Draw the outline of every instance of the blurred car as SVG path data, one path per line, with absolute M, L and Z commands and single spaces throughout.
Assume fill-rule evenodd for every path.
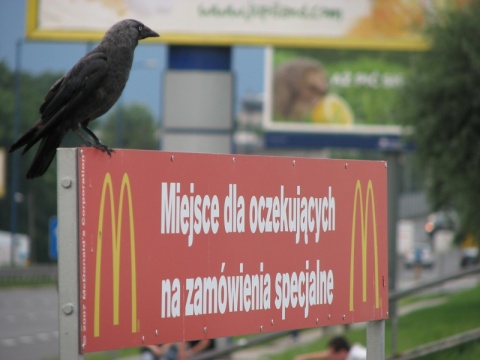
M 461 260 L 460 265 L 462 269 L 479 264 L 479 248 L 476 246 L 468 246 L 470 247 L 466 247 L 462 248 Z
M 409 251 L 405 254 L 404 264 L 406 268 L 411 268 L 415 266 L 415 265 L 419 265 L 425 268 L 433 268 L 435 264 L 435 257 L 431 245 L 427 243 L 417 244 Z
M 433 235 L 436 231 L 441 230 L 453 230 L 457 227 L 458 219 L 458 214 L 454 211 L 440 211 L 431 214 L 427 217 L 427 221 L 424 227 L 427 234 Z

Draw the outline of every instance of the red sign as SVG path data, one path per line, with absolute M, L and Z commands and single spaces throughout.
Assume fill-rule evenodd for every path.
M 110 157 L 96 150 L 83 148 L 78 151 L 80 246 L 81 345 L 84 352 L 206 338 L 211 338 L 384 319 L 388 316 L 387 245 L 387 171 L 385 162 L 156 152 L 118 150 Z

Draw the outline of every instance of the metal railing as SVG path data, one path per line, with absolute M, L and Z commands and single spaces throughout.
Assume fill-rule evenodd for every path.
M 441 278 L 429 281 L 423 282 L 413 287 L 406 289 L 393 292 L 389 294 L 389 298 L 390 302 L 399 300 L 404 297 L 413 295 L 421 292 L 430 288 L 438 286 L 443 284 L 449 281 L 458 279 L 460 278 L 478 273 L 480 273 L 480 266 L 476 266 L 468 270 L 464 270 Z
M 403 352 L 402 354 L 396 355 L 392 358 L 396 360 L 404 360 L 411 359 L 440 351 L 472 341 L 480 339 L 480 328 L 459 334 Z M 0 282 L 13 281 L 42 280 L 56 280 L 58 275 L 57 265 L 35 265 L 22 268 L 0 267 Z M 284 332 L 267 333 L 249 338 L 240 344 L 232 344 L 222 348 L 213 350 L 196 355 L 192 360 L 199 360 L 216 359 L 228 356 L 237 351 L 246 349 L 289 335 L 291 331 L 282 331 Z M 446 276 L 442 278 L 424 282 L 411 288 L 401 290 L 390 293 L 389 298 L 390 302 L 395 302 L 405 297 L 417 294 L 434 287 L 439 286 L 447 282 L 471 275 L 480 273 L 480 265 L 468 270 L 462 271 Z
M 392 359 L 399 360 L 408 360 L 415 359 L 419 357 L 431 354 L 464 344 L 473 341 L 480 339 L 480 327 L 475 329 L 458 334 L 433 342 L 422 345 L 414 349 L 408 350 L 397 356 Z
M 417 348 L 408 351 L 394 357 L 395 360 L 399 359 L 403 360 L 412 359 L 416 357 L 442 350 L 467 342 L 480 338 L 480 328 L 474 330 L 447 338 L 434 343 L 423 345 Z M 240 344 L 233 344 L 223 348 L 210 350 L 197 355 L 192 358 L 194 360 L 199 360 L 216 359 L 228 356 L 237 351 L 242 350 L 268 342 L 290 334 L 290 331 L 283 331 L 285 332 L 268 333 L 249 338 L 244 342 Z M 389 296 L 390 302 L 395 302 L 402 298 L 420 293 L 426 290 L 443 284 L 449 281 L 454 280 L 480 272 L 480 266 L 459 272 L 443 277 L 443 278 L 425 282 L 410 288 L 393 292 Z
M 35 265 L 24 267 L 0 267 L 0 282 L 26 281 L 49 280 L 56 281 L 58 276 L 58 272 L 57 265 L 51 264 L 53 265 Z
M 442 339 L 433 343 L 425 344 L 413 349 L 408 350 L 400 354 L 396 354 L 396 347 L 392 348 L 390 359 L 400 359 L 404 360 L 409 359 L 414 359 L 418 357 L 444 350 L 453 347 L 472 341 L 474 341 L 480 338 L 480 328 Z M 438 279 L 427 281 L 410 288 L 393 292 L 389 296 L 390 304 L 394 303 L 396 308 L 396 302 L 400 299 L 409 296 L 424 292 L 426 290 L 442 285 L 447 282 L 478 273 L 480 273 L 480 266 L 476 266 L 468 270 L 464 270 Z M 392 319 L 392 334 L 392 344 L 396 344 L 397 328 L 397 323 L 396 319 Z

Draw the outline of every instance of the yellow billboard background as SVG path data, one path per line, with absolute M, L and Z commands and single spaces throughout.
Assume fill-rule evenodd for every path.
M 64 0 L 27 0 L 27 38 L 41 40 L 92 41 L 99 40 L 107 28 L 117 21 L 127 18 L 135 18 L 142 21 L 162 35 L 153 41 L 181 44 L 209 44 L 226 45 L 241 44 L 287 46 L 415 50 L 426 49 L 428 45 L 424 38 L 420 35 L 423 27 L 428 20 L 437 16 L 438 10 L 450 4 L 462 3 L 461 1 L 427 0 L 313 0 L 309 1 L 287 0 L 186 0 L 182 1 L 166 0 L 78 0 L 68 2 Z

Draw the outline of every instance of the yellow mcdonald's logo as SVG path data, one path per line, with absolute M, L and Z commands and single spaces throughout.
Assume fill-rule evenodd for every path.
M 368 181 L 367 188 L 365 206 L 363 201 L 361 181 L 357 180 L 356 185 L 353 206 L 352 234 L 351 241 L 350 293 L 349 306 L 351 312 L 354 308 L 354 281 L 355 273 L 354 269 L 356 230 L 357 212 L 358 206 L 360 209 L 361 237 L 362 257 L 362 299 L 365 303 L 367 299 L 367 251 L 369 214 L 373 215 L 371 221 L 373 233 L 374 263 L 375 298 L 375 307 L 380 308 L 379 285 L 378 254 L 377 227 L 376 220 L 375 202 L 373 186 L 371 180 Z
M 137 298 L 136 275 L 135 238 L 132 198 L 129 176 L 125 173 L 122 178 L 117 216 L 115 216 L 115 205 L 112 180 L 110 173 L 106 173 L 103 183 L 100 203 L 97 239 L 96 265 L 95 282 L 94 313 L 94 337 L 100 336 L 100 307 L 102 263 L 102 253 L 103 231 L 105 204 L 106 195 L 109 194 L 110 204 L 112 244 L 113 272 L 113 325 L 119 325 L 120 267 L 120 261 L 121 239 L 123 206 L 125 191 L 128 202 L 128 207 L 130 238 L 131 288 L 131 329 L 132 333 L 137 332 Z

